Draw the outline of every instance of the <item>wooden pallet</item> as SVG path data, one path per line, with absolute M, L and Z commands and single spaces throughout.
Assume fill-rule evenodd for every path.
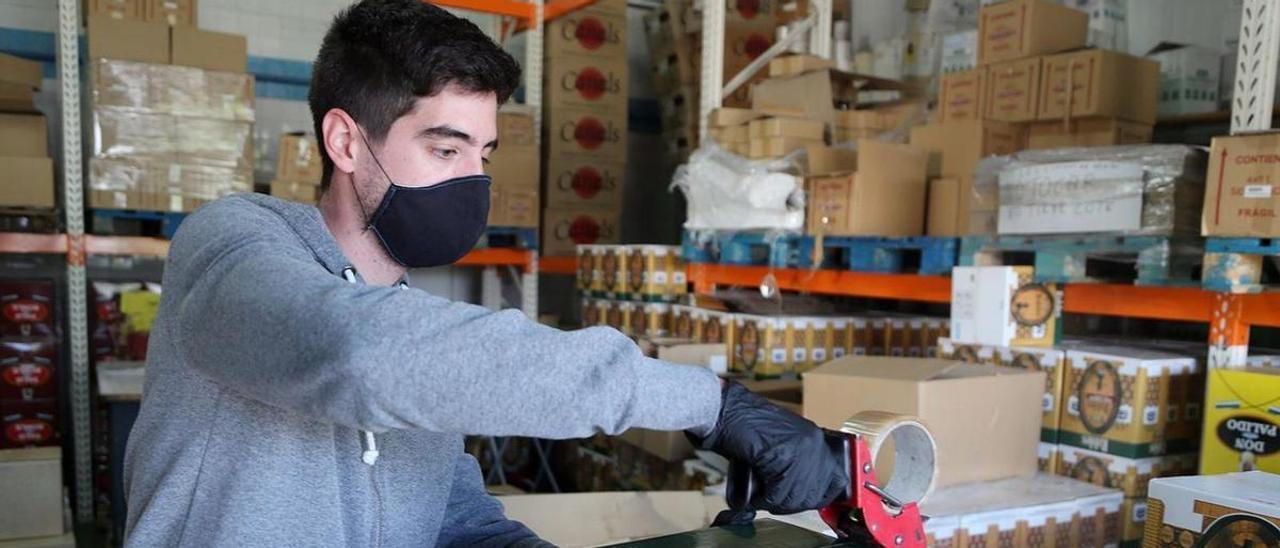
M 171 239 L 188 214 L 184 212 L 175 212 L 117 209 L 91 209 L 90 213 L 91 217 L 91 233 L 101 235 L 124 236 L 141 236 Z
M 11 207 L 0 207 L 0 232 L 18 232 L 52 234 L 62 232 L 62 224 L 58 209 Z
M 686 230 L 682 243 L 682 254 L 686 262 L 699 263 L 715 263 L 737 265 L 771 266 L 777 268 L 786 268 L 798 265 L 802 260 L 800 256 L 807 249 L 812 250 L 811 244 L 806 247 L 805 240 L 806 236 L 795 233 L 767 232 L 736 232 L 695 234 Z
M 824 268 L 837 268 L 865 272 L 896 273 L 915 273 L 925 275 L 948 275 L 957 262 L 958 242 L 956 238 L 916 237 L 888 238 L 884 237 L 822 237 L 821 246 L 823 250 L 821 262 Z M 797 266 L 805 268 L 811 267 L 815 256 L 813 251 L 818 244 L 816 237 L 806 236 L 799 257 L 800 261 Z
M 489 226 L 477 244 L 476 248 L 504 248 L 527 249 L 538 249 L 538 232 L 537 228 Z
M 1200 276 L 1203 242 L 1198 238 L 1179 239 L 1157 236 L 1081 235 L 1077 236 L 973 236 L 962 238 L 959 261 L 960 266 L 1005 265 L 1035 265 L 1037 281 L 1063 283 L 1120 282 L 1141 285 L 1174 286 L 1196 285 Z
M 1270 289 L 1275 289 L 1280 283 L 1280 273 L 1277 269 L 1280 255 L 1280 239 L 1234 238 L 1208 238 L 1205 242 L 1205 247 L 1202 284 L 1205 289 L 1216 291 L 1235 293 L 1255 293 Z

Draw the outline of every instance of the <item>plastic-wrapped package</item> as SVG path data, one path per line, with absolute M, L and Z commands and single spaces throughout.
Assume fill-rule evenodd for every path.
M 693 153 L 688 163 L 677 169 L 672 186 L 678 188 L 685 194 L 688 204 L 685 228 L 692 230 L 767 230 L 772 229 L 798 231 L 804 227 L 804 201 L 799 166 L 804 165 L 803 149 L 780 159 L 765 161 L 751 161 L 726 151 L 713 143 L 708 143 Z
M 171 157 L 175 151 L 176 142 L 173 138 L 174 132 L 174 118 L 168 115 L 128 110 L 111 107 L 100 107 L 93 112 L 93 127 L 92 154 L 96 157 Z
M 970 227 L 973 234 L 1033 234 L 1096 233 L 1159 236 L 1194 236 L 1199 234 L 1207 155 L 1204 148 L 1181 145 L 1127 145 L 1123 146 L 1072 148 L 1027 151 L 984 159 L 974 171 Z
M 254 77 L 250 74 L 201 70 L 197 68 L 172 65 L 159 65 L 117 60 L 99 59 L 94 61 L 91 70 L 93 77 L 93 108 L 110 107 L 130 111 L 246 122 L 254 121 Z
M 182 162 L 201 165 L 225 167 L 252 167 L 251 138 L 251 123 L 198 118 L 174 118 L 173 137 L 175 149 Z

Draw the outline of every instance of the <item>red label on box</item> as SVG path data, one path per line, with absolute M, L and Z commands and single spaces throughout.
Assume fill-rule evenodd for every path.
M 612 22 L 603 20 L 593 15 L 588 14 L 569 21 L 565 28 L 565 38 L 571 39 L 578 43 L 582 48 L 591 51 L 596 50 L 608 43 L 620 43 L 620 33 L 614 26 Z
M 15 448 L 56 445 L 57 441 L 57 432 L 56 401 L 47 399 L 28 401 L 0 401 L 0 448 Z
M 57 386 L 53 381 L 56 367 L 57 350 L 54 341 L 10 341 L 0 342 L 0 399 L 17 399 L 26 400 L 57 397 Z
M 49 337 L 54 335 L 54 314 L 53 310 L 54 294 L 53 284 L 48 282 L 0 282 L 0 336 L 39 337 Z
M 562 140 L 575 142 L 581 148 L 587 150 L 596 150 L 606 143 L 615 143 L 621 141 L 621 131 L 610 122 L 604 122 L 592 115 L 584 115 L 577 120 L 565 123 L 561 128 L 560 133 Z

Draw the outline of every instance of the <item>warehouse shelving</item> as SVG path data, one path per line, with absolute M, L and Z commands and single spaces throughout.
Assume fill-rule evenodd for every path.
M 575 275 L 577 271 L 576 256 L 549 256 L 541 258 L 539 266 L 539 272 L 546 274 L 569 275 Z

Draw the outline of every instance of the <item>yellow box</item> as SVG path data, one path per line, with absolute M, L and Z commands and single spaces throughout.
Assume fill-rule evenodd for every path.
M 795 351 L 796 347 L 795 330 L 797 323 L 794 318 L 760 316 L 741 314 L 733 315 L 734 337 L 727 350 L 731 358 L 730 370 L 759 378 L 769 378 L 796 374 Z M 803 330 L 800 340 L 803 344 Z
M 598 259 L 601 275 L 601 294 L 607 298 L 625 298 L 628 293 L 627 263 L 629 256 L 629 247 L 622 245 L 598 245 L 600 255 Z
M 590 327 L 606 325 L 605 319 L 608 311 L 608 302 L 602 300 L 587 298 L 582 299 L 581 318 L 581 323 L 583 327 Z
M 1172 438 L 1170 434 L 1180 431 L 1170 419 L 1170 408 L 1179 409 L 1187 402 L 1177 399 L 1191 397 L 1184 391 L 1180 394 L 1173 379 L 1179 376 L 1196 376 L 1200 366 L 1194 358 L 1144 349 L 1100 346 L 1089 346 L 1068 350 L 1065 377 L 1065 406 L 1061 415 L 1059 442 L 1128 458 L 1139 458 L 1187 452 L 1194 449 L 1194 441 L 1188 438 Z
M 630 329 L 630 314 L 632 310 L 632 303 L 621 301 L 606 301 L 605 318 L 605 325 L 624 333 L 628 333 Z
M 1135 459 L 1120 457 L 1062 444 L 1058 445 L 1059 460 L 1055 474 L 1095 484 L 1104 487 L 1122 490 L 1126 497 L 1146 497 L 1149 481 L 1154 478 L 1193 473 L 1196 463 L 1196 454 L 1192 453 Z
M 627 257 L 627 289 L 631 300 L 672 302 L 680 295 L 687 293 L 687 283 L 679 246 L 641 245 L 629 246 Z
M 595 245 L 577 245 L 575 248 L 575 254 L 577 258 L 576 269 L 576 286 L 579 290 L 587 292 L 594 292 L 598 287 L 597 277 L 599 274 L 599 266 L 597 262 L 596 249 L 599 247 Z
M 702 326 L 699 331 L 698 342 L 705 344 L 714 344 L 721 343 L 730 344 L 734 339 L 734 323 L 732 314 L 726 312 L 713 310 L 704 310 L 700 317 Z M 731 358 L 733 349 L 729 346 L 727 354 Z
M 1147 521 L 1142 546 L 1146 548 L 1264 546 L 1280 546 L 1280 476 L 1260 471 L 1158 479 L 1151 483 L 1147 507 Z
M 1041 442 L 1057 443 L 1061 420 L 1062 397 L 1065 372 L 1065 352 L 1061 350 L 1030 347 L 996 347 L 994 359 L 998 365 L 1034 370 L 1042 370 L 1046 372 L 1046 380 L 1042 403 L 1042 419 Z
M 670 330 L 672 337 L 700 342 L 701 334 L 705 313 L 699 308 L 686 305 L 672 305 Z
M 1253 470 L 1262 470 L 1280 475 L 1280 400 L 1280 369 L 1251 367 L 1243 369 L 1216 368 L 1208 370 L 1205 402 L 1200 467 L 1201 475 Z
M 1051 474 L 1055 474 L 1060 465 L 1061 455 L 1060 446 L 1055 443 L 1040 442 L 1037 447 L 1038 463 L 1038 471 L 1042 473 Z

